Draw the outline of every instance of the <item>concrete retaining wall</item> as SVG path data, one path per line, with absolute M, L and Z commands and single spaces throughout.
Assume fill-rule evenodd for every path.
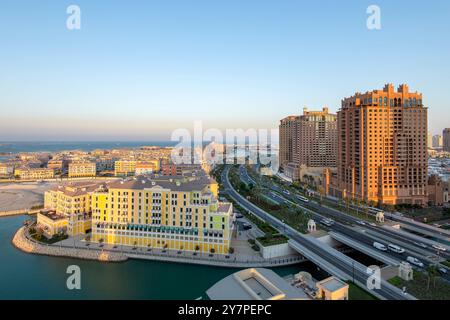
M 256 244 L 259 246 L 261 254 L 265 259 L 275 258 L 285 256 L 294 255 L 298 253 L 292 249 L 287 242 L 282 244 L 275 245 L 269 246 L 264 246 L 257 240 L 255 240 Z
M 91 250 L 72 248 L 44 245 L 31 240 L 26 235 L 26 227 L 21 227 L 14 236 L 12 242 L 15 247 L 25 252 L 30 253 L 45 255 L 76 258 L 90 260 L 95 260 L 107 262 L 118 262 L 127 260 L 128 258 L 124 255 L 120 253 L 95 250 Z

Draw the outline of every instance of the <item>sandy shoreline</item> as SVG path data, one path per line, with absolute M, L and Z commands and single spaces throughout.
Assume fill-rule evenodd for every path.
M 15 183 L 7 184 L 0 185 L 0 212 L 7 211 L 20 210 L 24 210 L 32 208 L 33 206 L 42 205 L 44 202 L 44 194 L 47 190 L 57 184 L 54 183 L 25 183 L 21 184 Z

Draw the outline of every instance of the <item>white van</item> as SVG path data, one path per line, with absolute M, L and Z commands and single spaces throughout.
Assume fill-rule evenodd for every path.
M 392 244 L 388 244 L 388 249 L 393 252 L 401 254 L 405 252 L 406 251 L 402 248 L 396 245 Z
M 376 242 L 373 243 L 373 247 L 374 247 L 379 250 L 383 251 L 387 251 L 388 250 L 386 246 L 380 243 Z
M 424 267 L 424 265 L 421 261 L 414 257 L 408 256 L 406 260 L 408 262 L 412 264 L 420 267 Z

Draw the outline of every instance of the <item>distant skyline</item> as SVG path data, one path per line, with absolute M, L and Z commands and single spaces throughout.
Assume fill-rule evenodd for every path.
M 304 106 L 312 110 L 328 106 L 334 114 L 338 109 L 342 98 L 361 92 L 382 88 L 387 83 L 399 84 L 408 83 L 410 90 L 423 93 L 425 106 L 429 107 L 429 130 L 433 135 L 442 133 L 443 128 L 450 126 L 448 89 L 450 85 L 450 45 L 448 39 L 450 2 L 446 0 L 430 1 L 334 1 L 291 1 L 237 0 L 221 1 L 199 0 L 189 2 L 180 0 L 166 1 L 55 1 L 49 0 L 35 1 L 16 0 L 0 2 L 0 69 L 0 141 L 154 141 L 169 140 L 172 130 L 179 128 L 192 129 L 195 120 L 202 120 L 204 128 L 277 128 L 280 119 L 288 115 L 301 114 Z M 76 3 L 81 9 L 81 30 L 66 29 L 66 7 Z M 373 3 L 381 8 L 381 30 L 366 29 L 367 7 Z

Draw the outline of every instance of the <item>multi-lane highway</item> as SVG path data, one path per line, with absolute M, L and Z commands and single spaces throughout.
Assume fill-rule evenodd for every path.
M 360 225 L 361 221 L 355 217 L 330 207 L 324 206 L 314 201 L 304 202 L 296 194 L 292 193 L 286 194 L 282 192 L 280 187 L 275 184 L 271 186 L 271 194 L 275 194 L 278 202 L 286 202 L 299 207 L 311 213 L 316 221 L 319 221 L 325 217 L 330 217 L 341 223 L 335 223 L 331 228 L 348 236 L 353 236 L 359 241 L 372 245 L 374 241 L 382 239 L 380 242 L 386 245 L 390 243 L 403 247 L 407 251 L 401 256 L 393 252 L 386 253 L 396 258 L 405 260 L 407 255 L 412 256 L 420 260 L 424 263 L 425 267 L 431 264 L 436 264 L 440 259 L 450 259 L 450 253 L 445 251 L 440 251 L 432 247 L 433 243 L 438 244 L 427 239 L 417 240 L 417 236 L 400 233 L 395 230 L 385 229 L 376 224 L 364 222 L 364 225 Z M 256 183 L 248 174 L 245 166 L 240 166 L 239 171 L 241 178 L 254 184 Z M 363 231 L 370 231 L 370 233 L 354 232 L 353 224 Z M 448 270 L 448 274 L 443 277 L 450 279 L 450 270 Z M 440 265 L 441 268 L 448 269 L 444 266 Z M 424 246 L 424 241 L 428 244 Z
M 244 208 L 256 215 L 280 231 L 284 233 L 290 238 L 293 243 L 293 248 L 296 248 L 295 243 L 318 256 L 323 264 L 331 265 L 345 273 L 352 276 L 355 282 L 359 283 L 360 285 L 365 286 L 368 280 L 371 275 L 367 273 L 367 268 L 332 248 L 318 243 L 321 242 L 311 237 L 306 236 L 298 232 L 253 204 L 239 194 L 232 186 L 228 178 L 229 168 L 228 166 L 222 171 L 222 181 L 227 193 Z M 413 299 L 413 297 L 402 292 L 397 288 L 382 280 L 380 289 L 373 289 L 374 294 L 385 299 Z

